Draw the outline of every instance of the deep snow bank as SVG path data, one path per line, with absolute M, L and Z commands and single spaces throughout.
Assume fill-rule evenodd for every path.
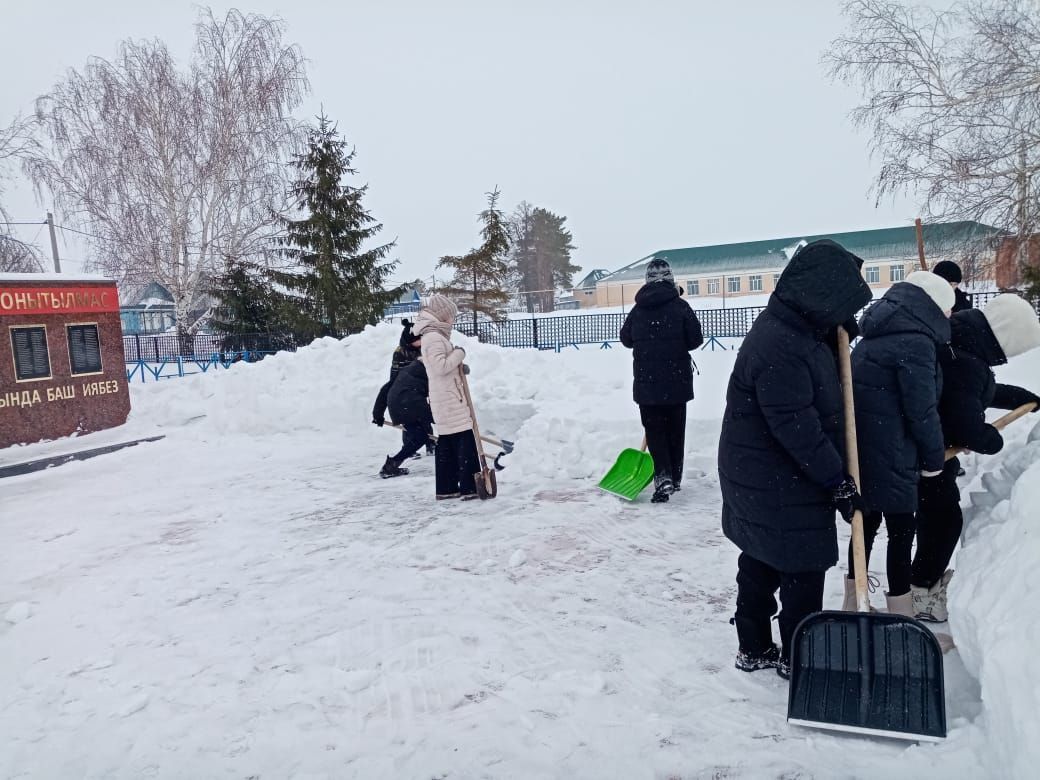
M 1036 571 L 1040 560 L 1040 530 L 1036 508 L 1040 503 L 1040 424 L 1031 416 L 1009 435 L 1003 452 L 981 464 L 981 470 L 962 493 L 968 497 L 965 529 L 955 563 L 956 574 L 950 585 L 951 627 L 967 670 L 982 684 L 983 713 L 973 726 L 982 730 L 1004 777 L 1029 777 L 1040 763 L 1040 709 L 1040 667 L 1035 662 L 1036 647 L 1040 647 L 1040 588 Z
M 599 478 L 623 447 L 640 447 L 642 432 L 637 409 L 631 398 L 631 353 L 618 345 L 606 350 L 593 345 L 561 352 L 498 348 L 455 333 L 452 340 L 466 349 L 470 384 L 482 431 L 518 441 L 510 460 L 510 479 Z M 322 339 L 294 353 L 281 353 L 255 363 L 163 383 L 133 386 L 132 424 L 147 421 L 169 430 L 179 428 L 224 434 L 267 435 L 312 431 L 343 437 L 345 447 L 379 438 L 391 450 L 397 439 L 371 425 L 371 408 L 380 386 L 387 380 L 392 352 L 401 333 L 398 325 L 379 325 L 342 340 Z M 697 397 L 690 407 L 688 453 L 703 449 L 704 437 L 715 438 L 735 349 L 697 352 L 695 358 L 701 373 L 694 378 Z

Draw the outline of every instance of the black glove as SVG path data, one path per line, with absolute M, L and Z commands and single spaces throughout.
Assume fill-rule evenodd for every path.
M 372 423 L 380 427 L 383 427 L 385 421 L 381 418 L 373 418 Z
M 462 371 L 464 375 L 469 375 L 470 373 L 470 367 L 466 364 L 462 363 Z
M 1031 413 L 1035 413 L 1040 412 L 1040 398 L 1037 394 L 1026 391 L 1028 395 L 1024 403 L 1029 403 L 1031 402 L 1037 404 L 1035 408 L 1031 410 Z
M 860 329 L 856 318 L 853 316 L 846 321 L 842 326 L 848 334 L 850 342 L 855 340 L 860 334 Z
M 831 491 L 833 504 L 846 522 L 851 523 L 854 514 L 857 510 L 862 512 L 866 509 L 855 482 L 851 476 L 846 476 L 842 482 Z

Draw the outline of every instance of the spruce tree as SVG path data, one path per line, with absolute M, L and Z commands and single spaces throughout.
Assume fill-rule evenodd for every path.
M 284 297 L 278 294 L 260 269 L 245 262 L 229 261 L 211 292 L 217 303 L 209 324 L 214 331 L 225 336 L 221 347 L 225 350 L 260 349 L 277 349 L 292 345 L 294 341 L 287 319 L 287 309 Z
M 497 187 L 491 192 L 487 193 L 488 207 L 479 214 L 478 218 L 482 224 L 481 233 L 482 242 L 480 246 L 461 256 L 443 256 L 438 264 L 438 268 L 447 267 L 454 271 L 453 280 L 442 291 L 456 298 L 460 309 L 472 312 L 473 332 L 477 332 L 478 313 L 483 313 L 492 318 L 500 317 L 502 305 L 508 301 L 509 295 L 505 290 L 509 273 L 506 261 L 510 246 L 510 241 L 506 219 L 497 205 L 500 193 Z
M 533 207 L 525 201 L 519 205 L 510 221 L 511 232 L 514 248 L 512 259 L 512 275 L 524 292 L 529 312 L 538 310 L 545 312 L 554 310 L 554 290 L 570 288 L 574 274 L 579 269 L 571 263 L 571 254 L 575 249 L 570 231 L 565 227 L 566 218 L 540 207 Z
M 400 288 L 388 290 L 383 288 L 397 263 L 383 261 L 396 242 L 364 250 L 363 246 L 383 228 L 363 207 L 361 201 L 368 186 L 353 187 L 343 182 L 344 177 L 357 174 L 351 166 L 355 153 L 340 136 L 335 126 L 323 114 L 309 133 L 306 151 L 295 156 L 292 164 L 301 176 L 293 185 L 291 195 L 301 213 L 301 219 L 284 219 L 285 236 L 281 239 L 282 253 L 294 268 L 270 273 L 271 279 L 286 289 L 297 308 L 295 330 L 304 337 L 340 336 L 359 331 L 367 325 L 378 322 L 384 311 L 400 294 Z

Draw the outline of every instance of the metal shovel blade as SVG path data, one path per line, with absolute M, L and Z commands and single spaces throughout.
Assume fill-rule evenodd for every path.
M 653 480 L 654 472 L 653 458 L 648 453 L 628 447 L 620 453 L 615 463 L 597 485 L 600 489 L 630 501 L 634 500 Z
M 903 616 L 874 613 L 827 611 L 808 616 L 797 628 L 792 642 L 788 721 L 796 725 L 912 740 L 939 741 L 946 737 L 946 722 L 942 651 L 933 634 L 920 622 Z

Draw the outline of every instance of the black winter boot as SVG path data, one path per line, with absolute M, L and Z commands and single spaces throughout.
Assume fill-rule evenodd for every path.
M 751 672 L 769 668 L 779 669 L 782 663 L 780 649 L 773 644 L 763 652 L 751 653 L 739 649 L 735 662 L 735 667 L 742 671 Z
M 388 456 L 379 473 L 379 474 L 383 479 L 406 475 L 409 473 L 408 469 L 400 468 L 399 463 L 390 456 Z
M 654 477 L 655 490 L 650 503 L 661 503 L 668 502 L 670 496 L 675 490 L 672 480 L 666 477 Z

